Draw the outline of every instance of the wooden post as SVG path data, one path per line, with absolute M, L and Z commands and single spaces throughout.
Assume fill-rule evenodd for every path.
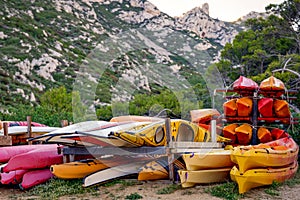
M 174 155 L 171 151 L 170 144 L 172 142 L 171 127 L 171 123 L 170 118 L 168 118 L 165 120 L 166 134 L 167 142 L 166 149 L 167 147 L 166 151 L 168 158 L 169 174 L 169 179 L 173 182 L 175 181 L 174 176 L 174 168 L 173 163 L 174 159 Z
M 8 123 L 6 122 L 3 123 L 4 136 L 8 136 Z
M 68 124 L 68 120 L 61 120 L 61 127 L 65 127 L 68 126 L 69 122 Z
M 27 116 L 27 128 L 28 138 L 31 138 L 32 137 L 32 133 L 31 124 L 32 120 L 31 116 Z M 31 145 L 32 143 L 32 141 L 28 141 L 28 144 Z

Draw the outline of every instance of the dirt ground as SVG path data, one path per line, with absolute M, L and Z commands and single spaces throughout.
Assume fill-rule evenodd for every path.
M 125 199 L 126 196 L 136 193 L 143 197 L 142 199 L 151 200 L 163 199 L 164 200 L 194 200 L 201 199 L 217 200 L 222 198 L 215 197 L 205 192 L 205 189 L 211 186 L 206 185 L 200 185 L 192 188 L 184 189 L 177 189 L 174 193 L 168 194 L 157 194 L 157 191 L 170 185 L 170 182 L 166 181 L 156 181 L 150 182 L 142 182 L 136 185 L 123 187 L 118 184 L 108 187 L 99 187 L 99 191 L 96 195 L 94 194 L 88 194 L 65 196 L 58 199 L 63 200 L 93 200 L 106 199 L 110 200 L 117 199 Z M 300 199 L 300 184 L 292 187 L 285 186 L 279 187 L 279 196 L 272 196 L 264 192 L 266 188 L 261 188 L 253 189 L 246 193 L 242 199 L 246 200 L 250 200 L 254 199 L 261 200 L 274 199 L 293 200 Z M 14 189 L 1 186 L 0 189 L 0 200 L 13 199 L 28 200 L 41 199 L 37 197 L 32 197 L 24 196 L 24 192 L 18 189 Z

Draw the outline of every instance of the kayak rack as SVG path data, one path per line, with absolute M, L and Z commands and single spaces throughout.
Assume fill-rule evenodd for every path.
M 151 147 L 147 146 L 137 147 L 129 147 L 99 146 L 92 146 L 88 147 L 82 146 L 83 147 L 75 146 L 68 146 L 63 148 L 61 152 L 58 152 L 63 154 L 64 163 L 74 161 L 75 156 L 91 155 L 96 156 L 110 155 L 133 156 L 149 156 L 154 158 L 164 156 L 168 156 L 169 176 L 170 181 L 175 182 L 174 171 L 174 162 L 180 155 L 184 153 L 201 152 L 208 152 L 213 149 L 217 149 L 222 148 L 222 143 L 217 143 L 216 141 L 208 142 L 184 142 L 186 141 L 178 142 L 172 141 L 171 132 L 170 126 L 171 126 L 169 117 L 165 120 L 166 130 L 167 142 L 166 146 Z M 212 136 L 212 140 L 216 140 L 216 136 Z

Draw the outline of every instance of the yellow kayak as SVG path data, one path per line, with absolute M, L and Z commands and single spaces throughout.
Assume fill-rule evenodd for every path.
M 292 138 L 283 138 L 278 140 L 263 144 L 255 146 L 247 146 L 235 147 L 232 151 L 231 156 L 231 160 L 239 166 L 239 171 L 242 173 L 250 169 L 260 168 L 273 167 L 281 167 L 286 166 L 292 163 L 297 160 L 298 154 L 298 146 Z
M 162 146 L 166 145 L 166 132 L 165 121 L 158 122 L 152 123 L 138 130 L 130 131 L 114 131 L 110 133 L 110 136 L 113 136 L 138 146 Z M 171 135 L 173 141 L 180 141 L 201 142 L 205 142 L 210 140 L 210 134 L 207 130 L 203 128 L 198 126 L 198 125 L 185 120 L 179 119 L 172 119 L 171 122 Z M 221 141 L 225 140 L 226 141 L 231 141 L 223 137 L 218 136 L 218 140 Z
M 211 169 L 220 168 L 231 167 L 235 164 L 231 161 L 230 154 L 231 156 L 231 150 L 211 150 L 211 151 L 204 153 L 195 153 L 183 154 L 182 157 L 186 165 L 187 170 L 194 170 Z
M 281 168 L 276 168 L 256 169 L 252 169 L 247 171 L 243 173 L 240 172 L 237 167 L 234 166 L 230 172 L 230 176 L 233 181 L 237 182 L 239 189 L 239 193 L 241 194 L 246 192 L 253 188 L 266 185 L 271 185 L 274 181 L 279 182 L 283 182 L 293 177 L 295 174 L 298 168 L 298 162 L 296 161 L 291 164 L 291 165 Z
M 198 184 L 202 184 L 213 183 L 223 182 L 230 178 L 229 177 L 229 176 L 231 168 L 223 168 L 219 169 L 199 170 L 195 171 L 179 170 L 178 173 L 180 178 L 181 184 L 183 188 L 196 186 L 194 185 Z
M 63 179 L 74 179 L 83 178 L 88 175 L 101 170 L 133 162 L 140 159 L 123 156 L 113 156 L 113 157 L 98 159 L 93 159 L 77 161 L 72 162 L 68 163 L 53 165 L 50 167 L 50 171 L 57 177 Z

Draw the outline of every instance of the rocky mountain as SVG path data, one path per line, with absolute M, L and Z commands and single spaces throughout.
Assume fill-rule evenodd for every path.
M 87 101 L 102 103 L 129 100 L 135 92 L 150 92 L 159 87 L 165 87 L 175 90 L 183 90 L 203 81 L 209 82 L 205 75 L 208 66 L 218 59 L 220 49 L 228 42 L 232 41 L 234 37 L 244 26 L 240 23 L 230 23 L 211 18 L 209 14 L 209 5 L 205 4 L 186 13 L 181 18 L 173 18 L 157 9 L 156 6 L 145 0 L 7 0 L 3 0 L 0 10 L 0 77 L 1 81 L 0 90 L 2 108 L 12 105 L 23 103 L 38 103 L 39 96 L 47 89 L 63 85 L 70 90 L 80 90 L 83 98 Z

